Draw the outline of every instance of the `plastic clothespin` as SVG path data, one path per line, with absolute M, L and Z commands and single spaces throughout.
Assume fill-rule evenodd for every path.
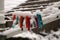
M 19 17 L 17 15 L 16 20 L 14 23 L 13 21 L 12 28 L 14 28 L 19 19 Z
M 36 24 L 36 28 L 38 28 L 38 20 L 36 16 L 35 18 Z
M 29 32 L 30 30 L 30 19 L 27 15 L 26 18 L 26 29 L 27 27 Z
M 17 15 L 16 20 L 16 24 L 18 22 L 19 18 Z
M 12 27 L 13 29 L 15 26 L 15 24 L 13 24 Z
M 29 23 L 28 26 L 29 24 L 28 31 L 30 31 L 30 17 L 28 20 Z
M 38 26 L 39 28 L 42 27 L 43 23 L 42 22 L 42 18 L 40 14 L 37 14 L 38 22 Z
M 12 19 L 13 21 L 12 28 L 16 27 L 15 26 L 16 21 L 14 24 L 14 22 L 15 18 L 16 20 L 16 15 L 14 14 Z
M 14 21 L 16 19 L 16 15 L 14 13 L 12 20 Z
M 23 24 L 23 18 L 24 20 L 23 16 L 20 16 L 20 21 L 19 19 L 20 23 L 20 28 L 22 28 Z

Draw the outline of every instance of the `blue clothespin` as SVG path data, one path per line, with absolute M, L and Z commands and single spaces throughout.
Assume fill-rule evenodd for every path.
M 17 23 L 19 19 L 19 18 L 17 15 L 16 20 Z
M 38 28 L 42 27 L 43 25 L 42 18 L 40 14 L 37 14 L 38 24 Z

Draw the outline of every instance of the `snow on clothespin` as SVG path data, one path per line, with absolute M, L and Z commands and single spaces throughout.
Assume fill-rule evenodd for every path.
M 30 19 L 27 15 L 26 18 L 26 29 L 27 27 L 29 32 L 30 30 Z
M 23 18 L 24 20 L 23 16 L 20 16 L 20 21 L 19 19 L 20 23 L 20 28 L 22 28 L 23 24 Z

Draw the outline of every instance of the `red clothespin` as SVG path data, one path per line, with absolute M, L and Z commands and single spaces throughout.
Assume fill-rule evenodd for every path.
M 26 18 L 26 29 L 27 27 L 29 32 L 30 30 L 30 19 L 27 15 Z
M 14 21 L 16 19 L 16 15 L 14 13 L 12 20 Z
M 20 23 L 20 28 L 22 28 L 23 24 L 23 16 L 20 16 L 20 21 L 19 19 Z

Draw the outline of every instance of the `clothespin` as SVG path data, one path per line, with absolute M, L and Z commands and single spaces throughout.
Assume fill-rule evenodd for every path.
M 16 19 L 16 15 L 14 13 L 12 20 L 14 21 Z
M 14 28 L 19 19 L 18 15 L 16 18 L 17 19 L 13 21 L 12 28 Z
M 12 26 L 12 28 L 14 28 L 16 23 L 16 20 L 14 20 Z
M 30 19 L 27 15 L 26 18 L 26 29 L 27 27 L 29 32 L 30 30 Z
M 37 14 L 38 22 L 38 26 L 39 28 L 42 27 L 43 23 L 42 22 L 42 18 L 40 14 Z
M 15 26 L 16 21 L 15 23 L 16 15 L 14 14 L 12 19 L 13 21 L 12 28 L 14 28 Z
M 36 24 L 36 28 L 38 28 L 38 20 L 36 16 L 35 18 Z
M 16 24 L 18 22 L 19 18 L 17 15 L 16 20 Z
M 30 17 L 28 20 L 29 23 L 28 26 L 29 24 L 28 31 L 30 31 Z
M 15 26 L 15 24 L 13 24 L 12 27 L 13 29 Z
M 23 18 L 24 20 L 23 16 L 20 16 L 20 21 L 19 19 L 20 23 L 20 28 L 22 28 L 23 24 Z

